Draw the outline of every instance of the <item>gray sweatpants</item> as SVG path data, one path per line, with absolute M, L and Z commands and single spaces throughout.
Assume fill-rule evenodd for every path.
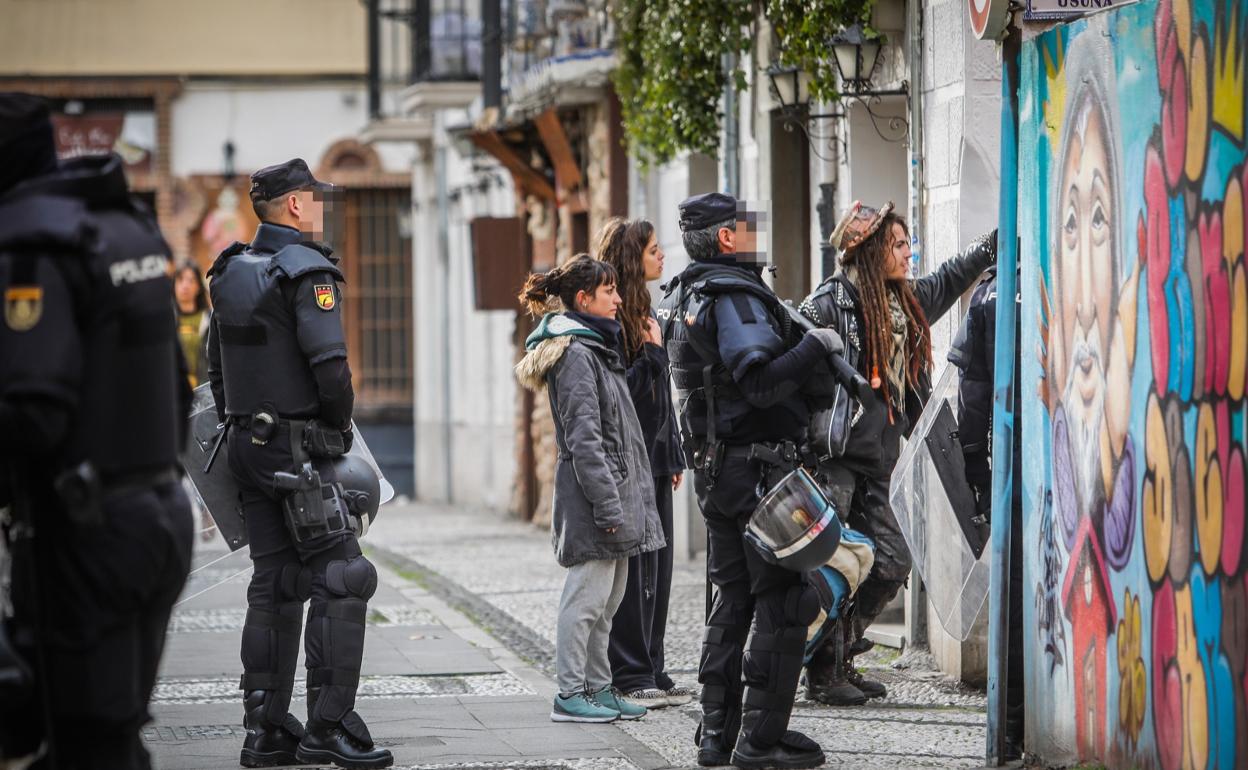
M 628 559 L 592 560 L 569 567 L 559 607 L 556 644 L 556 674 L 560 693 L 566 696 L 586 690 L 596 691 L 610 684 L 612 677 L 608 655 L 608 646 L 612 619 L 622 600 L 627 583 Z

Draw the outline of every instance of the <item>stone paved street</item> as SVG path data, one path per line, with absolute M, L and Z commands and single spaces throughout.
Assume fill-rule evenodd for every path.
M 397 768 L 558 768 L 570 770 L 695 767 L 692 739 L 697 706 L 655 711 L 640 721 L 613 725 L 553 724 L 548 719 L 553 670 L 555 612 L 564 574 L 552 556 L 548 533 L 493 512 L 420 505 L 388 507 L 364 542 L 383 579 L 371 606 L 364 672 L 358 706 L 380 744 L 394 750 Z M 198 547 L 195 572 L 170 625 L 170 639 L 153 705 L 154 722 L 144 732 L 159 768 L 234 768 L 242 738 L 238 651 L 247 576 L 245 553 L 228 554 L 219 538 Z M 889 684 L 890 696 L 869 708 L 835 709 L 800 700 L 792 725 L 822 743 L 830 765 L 860 768 L 975 767 L 982 765 L 985 722 L 983 694 L 966 689 L 935 672 L 923 657 L 886 651 L 871 653 L 871 674 Z M 667 649 L 670 671 L 679 683 L 695 686 L 704 596 L 701 561 L 677 564 Z M 302 682 L 297 682 L 292 712 L 304 716 Z M 203 589 L 232 576 L 225 584 L 197 596 Z

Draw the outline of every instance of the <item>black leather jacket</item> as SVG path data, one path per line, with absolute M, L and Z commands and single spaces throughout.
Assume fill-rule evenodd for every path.
M 900 453 L 900 439 L 907 435 L 922 411 L 931 393 L 931 372 L 922 371 L 916 387 L 907 387 L 904 413 L 889 420 L 889 410 L 884 398 L 878 391 L 862 405 L 862 410 L 855 420 L 846 451 L 839 463 L 858 472 L 879 478 L 889 478 Z M 933 272 L 912 281 L 913 291 L 929 323 L 933 323 L 944 315 L 996 259 L 996 230 L 978 239 L 958 256 L 945 262 Z M 857 360 L 859 372 L 869 379 L 870 374 L 861 352 L 861 335 L 843 327 L 839 320 L 848 316 L 856 321 L 858 329 L 865 328 L 859 293 L 843 272 L 839 272 L 824 282 L 801 303 L 800 310 L 817 325 L 834 327 L 842 334 L 847 348 L 857 348 L 850 360 Z

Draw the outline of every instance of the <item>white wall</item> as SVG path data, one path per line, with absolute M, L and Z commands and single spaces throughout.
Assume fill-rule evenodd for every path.
M 514 197 L 508 176 L 500 172 L 485 193 L 464 189 L 473 178 L 470 163 L 457 154 L 444 130 L 448 122 L 458 122 L 459 113 L 443 112 L 435 116 L 435 137 L 415 166 L 413 189 L 416 226 L 413 241 L 414 278 L 416 493 L 419 499 L 506 508 L 511 500 L 515 469 L 515 383 L 512 371 L 514 312 L 475 310 L 473 270 L 469 225 L 474 216 L 514 216 Z M 448 193 L 458 191 L 457 200 L 450 200 L 447 211 L 448 249 L 444 255 L 440 247 L 437 193 L 439 145 L 445 148 L 445 177 Z
M 1001 65 L 995 43 L 975 40 L 967 20 L 966 4 L 961 0 L 934 0 L 923 7 L 923 148 L 925 163 L 923 258 L 921 270 L 927 273 L 955 255 L 979 234 L 996 226 L 999 184 L 999 169 Z M 983 611 L 969 641 L 960 643 L 944 633 L 934 612 L 928 612 L 929 643 L 941 669 L 973 681 L 986 676 L 987 638 L 987 611 Z M 944 368 L 950 344 L 962 320 L 961 306 L 955 306 L 942 320 L 932 324 L 935 376 Z
M 295 157 L 303 157 L 314 170 L 326 150 L 337 140 L 355 137 L 367 124 L 367 96 L 363 85 L 352 83 L 302 84 L 276 81 L 268 83 L 217 81 L 191 81 L 174 103 L 172 113 L 172 171 L 175 176 L 221 173 L 224 160 L 223 147 L 227 140 L 235 145 L 234 167 L 237 173 L 248 174 L 257 169 Z M 380 143 L 376 146 L 386 171 L 407 172 L 411 167 L 416 147 L 411 143 Z

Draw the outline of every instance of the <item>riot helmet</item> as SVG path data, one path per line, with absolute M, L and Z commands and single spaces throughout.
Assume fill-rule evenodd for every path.
M 834 507 L 805 469 L 799 468 L 788 474 L 774 487 L 763 496 L 752 514 L 744 536 L 768 561 L 789 570 L 803 572 L 814 570 L 828 562 L 840 542 L 841 524 Z
M 350 512 L 351 526 L 358 537 L 364 536 L 375 519 L 381 502 L 380 480 L 377 473 L 363 456 L 349 453 L 332 460 L 335 481 L 341 486 L 343 496 Z

